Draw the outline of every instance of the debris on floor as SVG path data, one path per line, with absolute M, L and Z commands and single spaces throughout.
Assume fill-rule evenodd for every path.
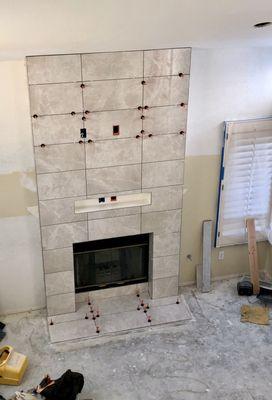
M 5 337 L 6 333 L 3 331 L 5 327 L 5 324 L 4 323 L 0 321 L 0 341 Z
M 267 307 L 259 306 L 248 305 L 245 305 L 241 306 L 241 322 L 247 322 L 262 325 L 269 325 L 269 310 Z

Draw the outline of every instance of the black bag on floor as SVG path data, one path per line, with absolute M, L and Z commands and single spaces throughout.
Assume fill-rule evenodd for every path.
M 84 376 L 80 373 L 70 371 L 72 370 L 67 370 L 59 379 L 55 380 L 53 384 L 46 387 L 42 390 L 41 394 L 45 399 L 50 400 L 75 400 L 77 395 L 81 392 L 84 385 Z

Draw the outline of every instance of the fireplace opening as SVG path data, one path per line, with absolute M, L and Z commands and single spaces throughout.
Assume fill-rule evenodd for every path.
M 84 242 L 73 244 L 75 284 L 75 293 L 133 284 L 140 283 L 148 281 L 149 251 L 150 234 L 137 235 Z

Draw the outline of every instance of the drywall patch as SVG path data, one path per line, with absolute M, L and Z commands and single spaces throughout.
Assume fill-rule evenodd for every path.
M 0 185 L 1 189 L 0 204 L 0 218 L 12 217 L 29 215 L 28 207 L 37 206 L 37 195 L 35 185 L 35 171 L 25 172 L 23 174 L 20 172 L 15 172 L 7 174 L 0 174 Z

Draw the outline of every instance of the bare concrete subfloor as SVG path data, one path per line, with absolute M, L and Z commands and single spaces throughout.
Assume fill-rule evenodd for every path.
M 272 327 L 240 323 L 240 305 L 255 302 L 254 298 L 239 298 L 236 293 L 236 280 L 217 282 L 210 294 L 199 294 L 195 288 L 187 288 L 183 293 L 195 319 L 178 326 L 165 325 L 161 327 L 96 342 L 84 341 L 73 343 L 66 342 L 58 346 L 49 344 L 46 318 L 39 311 L 0 318 L 7 323 L 7 337 L 0 345 L 7 343 L 29 356 L 30 365 L 20 389 L 27 389 L 36 385 L 46 372 L 56 378 L 68 368 L 84 373 L 85 379 L 85 387 L 79 399 L 110 400 L 209 400 L 213 399 L 236 400 L 271 400 L 272 384 Z M 6 398 L 18 389 L 0 385 L 0 393 Z

